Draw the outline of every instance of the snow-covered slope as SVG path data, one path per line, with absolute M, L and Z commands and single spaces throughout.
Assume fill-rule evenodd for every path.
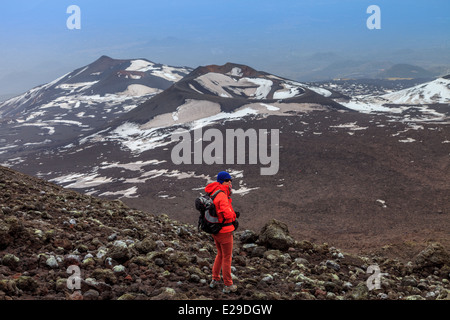
M 166 65 L 158 64 L 142 59 L 132 60 L 118 60 L 103 56 L 93 63 L 65 75 L 49 83 L 34 88 L 23 94 L 8 100 L 0 104 L 0 114 L 2 118 L 9 117 L 22 122 L 30 118 L 41 118 L 45 114 L 55 110 L 42 110 L 58 108 L 66 110 L 64 113 L 74 108 L 81 110 L 84 104 L 90 111 L 94 111 L 92 105 L 106 103 L 106 106 L 121 105 L 128 100 L 139 97 L 153 95 L 166 89 L 191 71 L 189 68 L 170 67 Z M 129 111 L 129 107 L 124 110 L 114 110 L 117 111 Z M 84 114 L 78 117 L 82 118 L 88 116 Z
M 382 98 L 387 99 L 390 103 L 397 104 L 415 104 L 450 103 L 450 79 L 440 78 L 433 81 L 399 91 L 383 95 Z
M 266 112 L 283 110 L 278 104 L 285 106 L 296 104 L 297 109 L 301 103 L 313 104 L 322 108 L 327 107 L 341 109 L 346 109 L 331 99 L 332 95 L 338 95 L 333 91 L 307 85 L 256 70 L 244 65 L 228 63 L 222 66 L 213 65 L 197 68 L 184 78 L 162 93 L 122 117 L 120 121 L 129 121 L 134 123 L 143 124 L 153 121 L 153 124 L 161 125 L 161 118 L 171 119 L 171 122 L 164 121 L 164 126 L 189 122 L 203 118 L 216 115 L 222 112 L 231 113 L 250 105 L 253 110 L 259 109 Z M 204 107 L 205 104 L 214 106 L 212 107 Z
M 257 71 L 247 66 L 230 63 L 220 66 L 213 65 L 199 68 L 191 74 L 194 76 L 190 85 L 191 88 L 196 88 L 199 93 L 206 94 L 211 94 L 226 98 L 243 98 L 259 100 L 280 100 L 303 96 L 307 90 L 312 90 L 325 97 L 330 97 L 333 93 L 329 90 L 311 86 L 263 72 Z
M 96 130 L 121 115 L 128 112 L 157 94 L 170 87 L 174 82 L 178 81 L 193 69 L 182 67 L 173 67 L 161 64 L 157 64 L 144 59 L 126 60 L 118 60 L 103 56 L 93 63 L 65 75 L 47 84 L 36 87 L 21 95 L 8 100 L 0 104 L 0 134 L 3 144 L 0 150 L 0 155 L 6 151 L 32 149 L 67 143 L 88 131 Z
M 328 97 L 338 94 L 332 91 L 307 85 L 255 70 L 245 65 L 228 63 L 222 66 L 213 65 L 197 68 L 184 78 L 160 94 L 114 121 L 108 129 L 91 135 L 79 141 L 83 144 L 90 140 L 96 141 L 100 140 L 120 142 L 123 148 L 136 153 L 140 153 L 162 145 L 173 132 L 181 127 L 185 129 L 191 130 L 209 125 L 231 121 L 246 121 L 245 117 L 262 118 L 270 115 L 289 116 L 314 110 L 347 109 Z
M 389 116 L 405 122 L 411 121 L 430 122 L 448 122 L 450 118 L 450 78 L 447 76 L 409 88 L 393 92 L 380 95 L 366 95 L 354 96 L 348 101 L 341 103 L 350 109 L 361 112 L 368 113 L 384 113 Z

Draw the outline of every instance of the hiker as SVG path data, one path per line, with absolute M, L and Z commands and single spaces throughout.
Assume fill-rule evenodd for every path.
M 214 203 L 218 217 L 224 225 L 218 233 L 212 235 L 214 239 L 217 250 L 217 254 L 215 260 L 212 271 L 212 280 L 210 286 L 212 288 L 216 287 L 220 280 L 220 273 L 222 270 L 222 274 L 224 283 L 223 293 L 237 292 L 237 286 L 233 284 L 231 273 L 231 268 L 233 244 L 233 231 L 236 229 L 235 224 L 238 213 L 233 210 L 231 196 L 232 178 L 228 172 L 222 171 L 217 176 L 217 182 L 209 183 L 205 189 L 205 193 L 212 194 L 218 190 L 222 190 L 224 192 L 219 192 L 214 199 Z

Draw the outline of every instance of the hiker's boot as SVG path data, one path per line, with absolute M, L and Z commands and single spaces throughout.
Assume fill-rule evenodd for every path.
M 209 284 L 210 288 L 215 288 L 220 282 L 216 280 L 213 279 L 210 284 L 210 286 Z
M 224 286 L 223 290 L 224 291 L 222 292 L 227 294 L 232 292 L 236 292 L 237 290 L 237 286 L 235 285 L 231 285 L 229 286 Z

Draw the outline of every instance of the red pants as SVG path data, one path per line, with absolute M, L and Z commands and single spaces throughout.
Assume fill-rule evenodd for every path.
M 217 281 L 220 281 L 220 272 L 222 271 L 223 280 L 225 285 L 229 286 L 233 284 L 231 273 L 232 252 L 233 248 L 233 235 L 231 231 L 227 233 L 220 233 L 213 236 L 216 246 L 217 250 L 217 254 L 215 260 L 212 271 L 212 278 Z

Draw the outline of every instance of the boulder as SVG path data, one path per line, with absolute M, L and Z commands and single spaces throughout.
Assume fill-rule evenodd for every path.
M 252 243 L 256 242 L 258 240 L 258 236 L 254 231 L 250 230 L 244 230 L 241 234 L 239 240 L 240 238 L 241 243 L 245 244 Z
M 144 254 L 146 254 L 150 252 L 155 250 L 156 246 L 156 242 L 151 239 L 147 238 L 142 241 L 138 242 L 137 242 L 135 246 L 139 253 Z
M 367 285 L 364 283 L 359 283 L 353 290 L 350 296 L 352 300 L 367 300 L 369 296 L 369 291 Z
M 273 219 L 265 225 L 262 229 L 260 233 L 258 242 L 268 248 L 279 250 L 286 250 L 290 247 L 294 245 L 294 240 L 289 234 L 288 228 L 286 224 L 277 220 Z
M 127 245 L 124 241 L 118 240 L 116 240 L 113 245 L 111 249 L 108 252 L 108 256 L 115 260 L 119 262 L 123 262 L 128 260 L 130 257 L 130 252 Z
M 450 265 L 450 255 L 441 244 L 437 243 L 433 243 L 426 248 L 417 255 L 414 260 L 416 267 L 420 268 L 433 267 L 441 267 L 444 265 Z
M 1 261 L 3 265 L 8 267 L 12 270 L 17 270 L 20 264 L 20 260 L 19 258 L 12 254 L 6 254 Z
M 13 241 L 13 239 L 9 233 L 9 225 L 4 222 L 3 218 L 1 219 L 0 220 L 0 250 L 6 249 Z
M 39 286 L 36 280 L 33 278 L 29 276 L 21 276 L 16 279 L 16 287 L 24 291 L 35 292 Z

